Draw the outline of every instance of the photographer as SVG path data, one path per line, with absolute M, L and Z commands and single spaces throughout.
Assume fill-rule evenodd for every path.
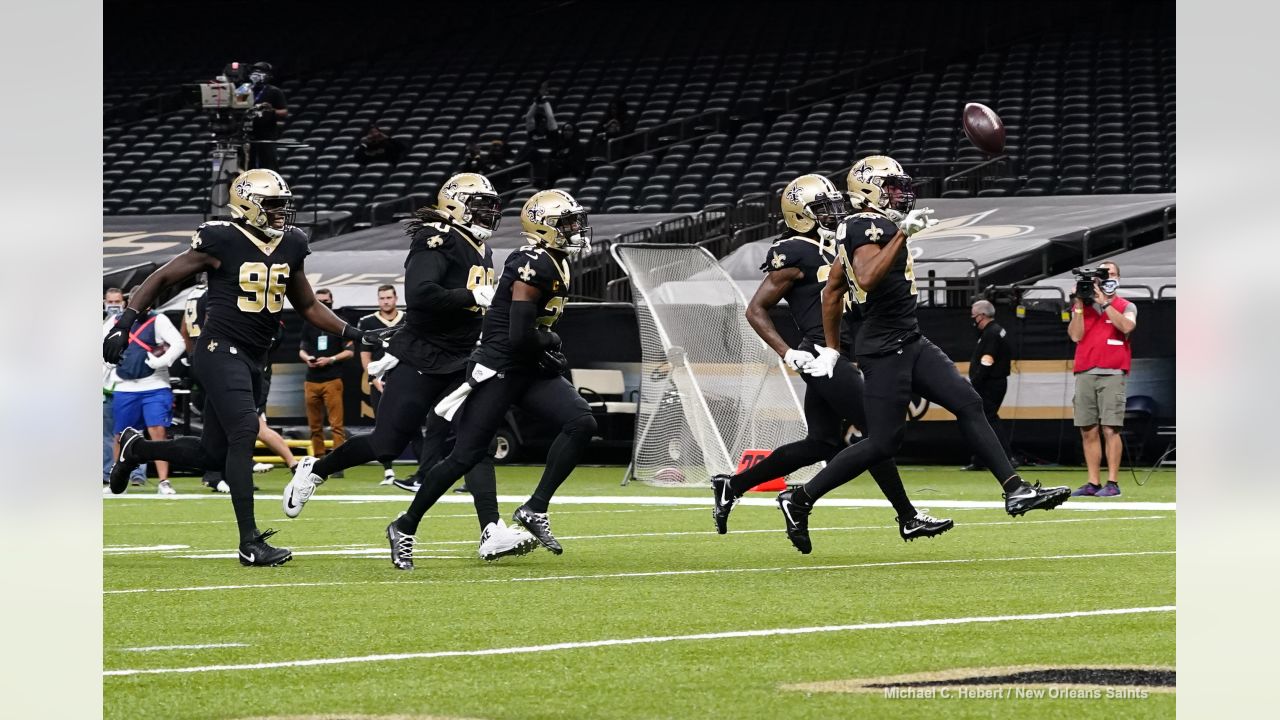
M 276 170 L 278 166 L 275 145 L 271 142 L 257 142 L 260 141 L 276 141 L 280 136 L 280 121 L 289 116 L 285 96 L 281 89 L 269 83 L 273 69 L 269 62 L 257 62 L 252 66 L 249 76 L 253 94 L 252 127 L 249 167 Z
M 1088 481 L 1074 492 L 1074 496 L 1117 496 L 1122 493 L 1116 481 L 1122 452 L 1122 441 L 1119 433 L 1123 426 L 1126 402 L 1126 385 L 1132 357 L 1129 336 L 1136 327 L 1137 307 L 1118 295 L 1120 272 L 1114 261 L 1101 262 L 1096 271 L 1076 271 L 1077 279 L 1068 331 L 1069 338 L 1077 344 L 1074 358 L 1075 392 L 1073 403 L 1075 425 L 1081 429 Z M 1104 441 L 1108 468 L 1108 482 L 1104 488 L 1100 481 L 1100 468 Z

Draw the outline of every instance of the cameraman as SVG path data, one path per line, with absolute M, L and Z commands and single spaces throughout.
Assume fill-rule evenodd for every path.
M 285 96 L 281 89 L 269 83 L 273 71 L 272 64 L 265 62 L 257 62 L 252 67 L 249 75 L 254 101 L 254 107 L 252 111 L 252 141 L 249 162 L 249 167 L 277 170 L 278 166 L 274 143 L 258 141 L 276 141 L 280 135 L 280 121 L 289 116 Z
M 1123 426 L 1126 402 L 1126 384 L 1132 357 L 1129 335 L 1136 327 L 1137 307 L 1118 295 L 1120 272 L 1114 261 L 1099 263 L 1097 275 L 1091 278 L 1083 275 L 1077 284 L 1068 331 L 1069 338 L 1077 344 L 1074 358 L 1075 392 L 1073 403 L 1075 425 L 1081 429 L 1088 481 L 1074 492 L 1073 496 L 1119 496 L 1121 492 L 1116 481 L 1122 452 L 1122 441 L 1119 433 Z M 1104 438 L 1108 468 L 1108 482 L 1104 488 L 1100 482 L 1100 468 Z

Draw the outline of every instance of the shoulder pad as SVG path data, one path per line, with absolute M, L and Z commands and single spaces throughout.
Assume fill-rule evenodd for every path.
M 885 216 L 874 213 L 858 213 L 847 218 L 842 222 L 837 231 L 837 240 L 844 241 L 856 246 L 870 242 L 876 244 L 887 243 L 898 230 L 898 226 Z

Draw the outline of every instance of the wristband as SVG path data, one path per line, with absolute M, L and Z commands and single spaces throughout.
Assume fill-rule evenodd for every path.
M 363 340 L 364 332 L 346 323 L 341 333 L 341 337 L 344 339 L 353 340 Z
M 116 327 L 123 328 L 127 330 L 130 329 L 135 322 L 138 316 L 138 311 L 132 308 L 126 307 L 117 320 Z
M 1081 308 L 1076 308 L 1071 311 L 1075 314 L 1080 315 L 1084 314 L 1083 313 L 1083 309 Z
M 1101 313 L 1105 313 L 1108 308 L 1111 307 L 1112 303 L 1111 302 L 1107 302 L 1101 306 Z

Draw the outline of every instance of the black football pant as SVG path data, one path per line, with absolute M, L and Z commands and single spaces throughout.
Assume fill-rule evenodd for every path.
M 424 457 L 422 447 L 422 432 L 413 433 L 409 446 L 415 457 L 420 459 L 420 473 L 424 473 L 429 466 L 421 467 L 421 459 Z M 375 425 L 380 410 L 382 393 L 370 384 L 370 402 L 374 410 Z M 380 461 L 385 470 L 393 470 L 393 458 Z M 438 457 L 432 461 L 434 464 Z
M 841 451 L 813 478 L 804 486 L 804 494 L 813 501 L 896 454 L 903 440 L 909 403 L 913 392 L 955 414 L 965 438 L 979 458 L 1002 485 L 1016 474 L 984 415 L 981 397 L 959 373 L 950 359 L 930 341 L 922 337 L 895 353 L 881 356 L 859 356 L 858 361 L 865 378 L 866 437 L 860 442 Z
M 130 452 L 142 461 L 163 460 L 209 471 L 220 470 L 230 489 L 230 494 L 242 543 L 252 539 L 256 532 L 253 504 L 253 454 L 259 428 L 257 402 L 262 386 L 262 358 L 252 358 L 229 340 L 202 336 L 197 340 L 193 368 L 205 392 L 203 433 L 199 438 L 183 437 L 168 441 L 136 441 Z
M 830 461 L 843 447 L 842 420 L 848 420 L 866 436 L 867 422 L 864 406 L 864 383 L 862 375 L 852 363 L 842 358 L 836 363 L 832 377 L 815 377 L 801 373 L 805 386 L 804 411 L 809 432 L 805 438 L 779 447 L 763 460 L 732 478 L 729 483 L 733 494 L 739 497 L 752 487 L 820 461 Z M 901 518 L 915 517 L 916 511 L 907 496 L 894 461 L 891 457 L 871 467 L 870 471 L 881 490 Z
M 1012 456 L 1007 429 L 1000 420 L 998 413 L 1007 392 L 1007 377 L 988 379 L 974 386 L 982 401 L 984 415 L 1000 442 L 1006 456 Z M 976 455 L 971 458 L 971 465 L 981 466 L 981 462 Z
M 460 385 L 465 379 L 462 371 L 440 374 L 425 373 L 401 362 L 384 377 L 385 391 L 380 399 L 373 432 L 349 440 L 317 461 L 313 467 L 313 473 L 325 478 L 339 471 L 376 460 L 387 462 L 399 456 L 415 437 L 421 438 L 421 428 L 439 399 Z M 467 485 L 471 488 L 478 519 L 482 528 L 499 518 L 496 489 L 496 478 L 491 456 L 486 453 L 467 469 Z M 435 448 L 433 462 L 443 457 L 443 450 L 438 443 L 434 445 L 424 440 L 424 453 L 429 445 Z M 439 426 L 429 422 L 428 428 Z
M 596 423 L 587 403 L 570 383 L 561 376 L 546 378 L 533 369 L 516 367 L 475 387 L 458 411 L 453 423 L 457 436 L 452 452 L 429 470 L 408 511 L 396 523 L 402 532 L 415 534 L 423 515 L 455 481 L 487 455 L 492 440 L 510 406 L 515 405 L 561 429 L 550 448 L 542 477 L 530 500 L 526 504 L 533 512 L 545 513 L 552 495 L 573 470 L 596 431 Z M 469 475 L 467 485 L 473 485 Z

